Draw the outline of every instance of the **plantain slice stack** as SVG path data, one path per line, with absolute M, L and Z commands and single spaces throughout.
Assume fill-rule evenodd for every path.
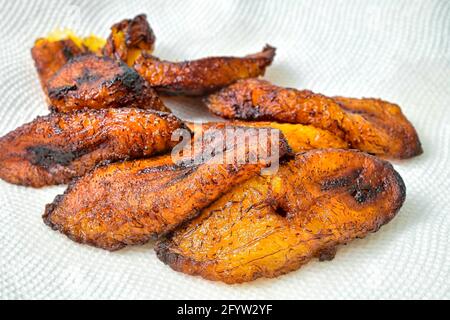
M 275 133 L 267 135 L 268 140 L 261 143 L 250 143 L 260 135 L 261 130 L 247 130 L 243 128 L 244 134 L 249 142 L 241 144 L 234 138 L 224 145 L 222 139 L 217 139 L 217 132 L 212 132 L 210 136 L 193 142 L 191 146 L 199 146 L 190 155 L 185 153 L 180 158 L 169 155 L 154 159 L 144 159 L 111 164 L 96 169 L 70 184 L 64 195 L 56 197 L 52 204 L 47 205 L 44 217 L 45 223 L 65 234 L 75 241 L 88 244 L 109 250 L 117 250 L 127 245 L 142 244 L 156 236 L 160 236 L 172 230 L 180 224 L 196 215 L 201 210 L 236 185 L 256 175 L 262 170 L 291 152 L 284 138 Z

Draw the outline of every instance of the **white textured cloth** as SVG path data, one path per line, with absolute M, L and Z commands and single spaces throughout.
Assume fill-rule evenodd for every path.
M 277 84 L 310 89 L 328 95 L 378 97 L 398 103 L 417 129 L 424 147 L 424 155 L 394 164 L 407 185 L 407 200 L 397 217 L 377 233 L 341 248 L 332 262 L 312 262 L 297 271 L 275 279 L 264 279 L 241 285 L 230 286 L 175 272 L 158 260 L 150 244 L 113 253 L 77 244 L 43 224 L 41 217 L 45 205 L 64 190 L 63 186 L 35 190 L 0 182 L 0 298 L 123 298 L 127 299 L 150 298 L 216 298 L 220 299 L 241 298 L 295 299 L 304 298 L 450 298 L 450 105 L 450 1 L 383 0 L 371 1 L 145 1 L 72 1 L 71 6 L 62 1 L 0 1 L 0 136 L 47 111 L 29 51 L 35 39 L 58 27 L 69 27 L 84 35 L 91 33 L 106 36 L 112 23 L 145 12 L 157 36 L 155 54 L 164 59 L 175 60 L 198 58 L 213 55 L 243 55 L 259 51 L 267 42 L 279 48 L 274 63 L 267 71 L 266 78 Z M 187 120 L 213 119 L 199 101 L 186 98 L 166 99 L 175 109 L 175 113 Z

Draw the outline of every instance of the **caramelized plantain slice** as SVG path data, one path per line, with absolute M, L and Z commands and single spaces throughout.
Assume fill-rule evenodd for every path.
M 87 53 L 99 53 L 101 47 L 105 45 L 105 40 L 92 35 L 85 38 L 78 37 L 70 30 L 66 29 L 64 30 L 57 30 L 52 32 L 44 38 L 40 38 L 36 40 L 31 52 L 32 57 L 34 61 L 40 79 L 41 85 L 45 92 L 47 91 L 47 82 L 56 72 L 72 58 Z
M 261 52 L 240 58 L 236 57 L 213 57 L 190 61 L 176 63 L 162 60 L 148 54 L 144 54 L 138 57 L 134 66 L 138 73 L 150 83 L 158 92 L 171 95 L 202 95 L 233 83 L 238 80 L 263 75 L 267 66 L 271 64 L 275 55 L 275 48 L 268 45 Z
M 148 22 L 145 14 L 141 14 L 132 19 L 127 19 L 115 24 L 111 27 L 111 33 L 108 38 L 105 46 L 103 49 L 103 54 L 126 62 L 129 66 L 133 65 L 137 57 L 143 52 L 151 54 L 153 51 L 156 38 Z
M 38 118 L 33 121 L 18 128 L 0 139 L 0 177 L 10 183 L 38 187 L 55 184 L 67 183 L 73 178 L 83 175 L 99 164 L 124 159 L 144 157 L 170 150 L 176 143 L 170 140 L 172 133 L 179 128 L 184 128 L 184 124 L 173 115 L 138 109 L 123 108 L 118 109 L 90 110 L 64 114 L 54 113 Z
M 157 159 L 149 159 L 121 162 L 98 168 L 71 184 L 63 195 L 57 197 L 52 204 L 47 205 L 44 217 L 45 223 L 76 241 L 109 250 L 117 250 L 127 245 L 142 244 L 154 237 L 167 233 L 183 222 L 195 216 L 198 212 L 237 184 L 252 177 L 281 157 L 289 152 L 287 144 L 283 137 L 279 138 L 270 134 L 266 143 L 252 143 L 238 144 L 235 139 L 232 144 L 222 144 L 221 139 L 211 141 L 211 136 L 200 138 L 201 148 L 197 148 L 191 155 L 184 155 L 175 162 L 168 156 Z M 250 141 L 259 135 L 259 130 L 250 130 L 243 128 L 245 136 Z M 274 145 L 278 148 L 278 155 L 274 160 L 272 153 Z M 236 154 L 244 154 L 246 161 L 240 162 Z M 205 151 L 215 156 L 205 158 Z M 255 157 L 259 157 L 257 161 L 251 162 Z M 197 138 L 192 145 L 197 145 Z M 215 144 L 218 148 L 210 149 Z M 261 147 L 266 151 L 261 153 Z M 232 161 L 217 161 L 227 159 Z
M 236 187 L 203 210 L 199 216 L 158 243 L 155 248 L 159 259 L 175 270 L 192 275 L 199 275 L 207 279 L 233 283 L 251 281 L 261 277 L 275 277 L 297 269 L 312 259 L 329 260 L 333 258 L 338 245 L 347 243 L 354 239 L 365 237 L 368 233 L 376 231 L 395 216 L 405 200 L 405 187 L 401 178 L 388 162 L 354 150 L 323 149 L 297 154 L 295 158 L 282 166 L 276 175 L 267 177 L 257 176 Z
M 394 158 L 408 158 L 422 153 L 421 145 L 415 129 L 402 113 L 398 105 L 377 99 L 362 99 L 335 97 L 331 98 L 305 90 L 300 91 L 295 89 L 278 87 L 263 80 L 249 79 L 243 80 L 208 97 L 205 101 L 210 110 L 216 114 L 229 119 L 264 120 L 292 123 L 308 124 L 331 132 L 348 142 L 350 146 L 372 154 Z
M 73 57 L 80 55 L 87 51 L 83 48 L 79 47 L 70 39 L 55 41 L 51 41 L 44 39 L 38 39 L 31 51 L 31 52 L 40 81 L 42 87 L 45 92 L 47 92 L 47 83 L 50 78 L 66 63 Z
M 238 126 L 243 127 L 248 127 L 261 128 L 263 127 L 276 129 L 280 130 L 286 139 L 292 151 L 296 153 L 314 149 L 334 148 L 345 149 L 349 147 L 347 142 L 328 131 L 314 127 L 310 125 L 292 124 L 287 123 L 269 122 L 259 121 L 261 122 L 249 121 L 233 121 L 229 122 L 212 122 L 199 124 L 191 123 L 185 123 L 196 134 L 211 128 L 222 128 Z
M 168 111 L 154 90 L 132 69 L 127 66 L 124 62 L 115 60 L 108 57 L 101 57 L 91 54 L 77 57 L 71 60 L 60 69 L 48 82 L 48 97 L 50 101 L 52 109 L 61 112 L 68 112 L 87 108 L 91 109 L 112 108 L 128 107 L 133 108 L 152 109 L 162 111 Z

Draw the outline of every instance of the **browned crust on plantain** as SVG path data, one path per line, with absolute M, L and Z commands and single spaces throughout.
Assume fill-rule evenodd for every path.
M 116 250 L 128 245 L 143 244 L 153 237 L 167 233 L 183 222 L 195 216 L 198 212 L 237 184 L 248 179 L 257 174 L 271 162 L 268 158 L 261 158 L 255 163 L 238 163 L 234 157 L 232 163 L 217 162 L 217 157 L 232 155 L 236 152 L 244 152 L 246 159 L 253 157 L 262 145 L 243 145 L 235 143 L 234 145 L 222 146 L 221 152 L 216 153 L 216 158 L 193 162 L 189 160 L 201 160 L 202 150 L 190 157 L 184 157 L 175 164 L 170 156 L 154 159 L 127 161 L 98 168 L 72 183 L 63 195 L 57 197 L 53 203 L 47 206 L 44 216 L 45 223 L 76 241 L 109 250 Z M 290 152 L 282 135 L 279 140 L 273 142 L 278 144 L 280 157 Z M 211 141 L 203 138 L 201 149 L 209 148 Z M 253 130 L 248 133 L 249 137 L 256 136 L 258 131 Z M 267 146 L 270 152 L 271 145 Z
M 402 113 L 398 105 L 377 99 L 365 98 L 361 99 L 337 97 L 331 98 L 305 90 L 299 90 L 275 86 L 264 80 L 249 79 L 243 80 L 208 97 L 205 101 L 209 108 L 213 113 L 229 119 L 260 120 L 307 124 L 329 131 L 348 142 L 350 146 L 372 154 L 394 158 L 408 158 L 422 153 L 421 145 L 417 134 L 413 126 Z
M 31 54 L 44 92 L 47 92 L 47 83 L 52 76 L 64 65 L 72 58 L 87 52 L 86 48 L 79 48 L 71 39 L 67 39 L 56 41 L 50 41 L 42 38 L 37 40 L 31 50 Z
M 123 62 L 114 60 L 108 57 L 100 57 L 92 54 L 76 57 L 62 67 L 48 82 L 48 97 L 50 101 L 52 109 L 61 112 L 68 112 L 87 108 L 91 109 L 112 108 L 128 107 L 133 108 L 152 109 L 162 111 L 168 111 L 156 93 L 148 84 L 145 80 Z
M 172 133 L 179 128 L 185 128 L 183 123 L 173 115 L 148 110 L 124 108 L 118 109 L 90 110 L 64 114 L 55 113 L 37 118 L 33 121 L 18 128 L 0 139 L 0 178 L 12 183 L 36 187 L 48 185 L 66 183 L 75 177 L 81 176 L 101 163 L 148 156 L 170 150 L 176 143 L 170 140 Z
M 356 238 L 362 238 L 371 232 L 375 232 L 395 216 L 405 200 L 405 186 L 401 178 L 388 162 L 354 150 L 323 149 L 297 154 L 295 159 L 281 166 L 276 175 L 267 177 L 257 176 L 236 187 L 203 210 L 198 217 L 172 233 L 164 240 L 158 242 L 155 249 L 160 260 L 167 264 L 174 270 L 228 283 L 241 283 L 263 277 L 275 277 L 297 269 L 312 259 L 329 260 L 333 258 L 338 245 L 345 244 Z
M 243 57 L 213 57 L 190 61 L 175 63 L 176 62 L 163 61 L 151 55 L 144 54 L 137 59 L 134 67 L 141 76 L 149 82 L 152 87 L 162 94 L 177 95 L 202 95 L 233 83 L 238 80 L 247 78 L 256 77 L 263 75 L 267 66 L 271 64 L 275 55 L 275 48 L 268 45 L 261 52 Z
M 131 19 L 127 19 L 115 24 L 111 27 L 111 33 L 108 38 L 105 46 L 103 49 L 103 54 L 126 62 L 129 66 L 133 65 L 135 59 L 139 53 L 144 52 L 150 53 L 153 51 L 156 38 L 154 33 L 148 22 L 145 14 L 141 14 Z

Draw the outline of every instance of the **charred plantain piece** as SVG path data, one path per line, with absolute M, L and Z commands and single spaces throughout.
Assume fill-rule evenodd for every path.
M 264 80 L 251 79 L 241 81 L 219 92 L 208 97 L 205 101 L 211 111 L 216 114 L 229 119 L 264 120 L 292 123 L 308 124 L 331 132 L 348 142 L 350 146 L 372 154 L 394 158 L 408 158 L 422 153 L 421 145 L 415 129 L 402 113 L 398 105 L 377 99 L 362 99 L 335 97 L 331 98 L 305 90 L 300 91 L 295 89 L 278 87 Z
M 101 57 L 91 54 L 77 57 L 71 60 L 60 69 L 48 82 L 48 97 L 50 101 L 52 109 L 61 112 L 68 112 L 87 108 L 91 109 L 112 108 L 128 107 L 133 108 L 152 109 L 162 111 L 168 111 L 156 93 L 148 84 L 145 80 L 123 62 L 107 57 Z
M 184 124 L 178 119 L 170 114 L 138 109 L 121 108 L 117 109 L 92 110 L 69 113 L 53 113 L 47 116 L 39 117 L 33 121 L 18 128 L 0 139 L 0 178 L 12 183 L 36 187 L 41 187 L 47 185 L 67 183 L 73 178 L 83 175 L 99 164 L 118 160 L 149 156 L 170 150 L 176 143 L 170 140 L 172 133 L 179 128 L 184 128 Z
M 51 41 L 44 39 L 38 39 L 31 51 L 31 52 L 40 81 L 42 87 L 45 92 L 47 91 L 47 83 L 50 78 L 65 64 L 73 57 L 80 55 L 87 51 L 83 48 L 79 47 L 70 39 L 55 41 Z
M 103 54 L 126 62 L 129 66 L 133 65 L 137 57 L 143 52 L 152 53 L 154 48 L 154 44 L 156 39 L 155 35 L 148 22 L 145 14 L 141 14 L 132 19 L 127 19 L 115 24 L 111 27 L 111 33 L 108 38 L 105 46 L 103 49 Z
M 275 277 L 297 269 L 312 259 L 329 260 L 334 257 L 338 245 L 347 243 L 354 239 L 365 237 L 368 233 L 376 231 L 395 216 L 405 200 L 405 187 L 401 178 L 388 162 L 354 150 L 323 149 L 297 154 L 295 159 L 281 166 L 277 175 L 264 177 L 257 176 L 236 187 L 203 210 L 199 216 L 157 244 L 155 249 L 159 258 L 175 270 L 209 279 L 232 283 L 251 281 L 261 277 Z
M 235 126 L 246 127 L 261 128 L 266 127 L 280 130 L 287 141 L 292 151 L 295 153 L 316 149 L 333 148 L 346 149 L 349 147 L 347 142 L 328 131 L 314 127 L 310 125 L 292 124 L 287 123 L 269 122 L 259 121 L 261 122 L 251 121 L 233 121 L 229 122 L 212 122 L 199 124 L 191 123 L 186 123 L 189 128 L 197 134 L 205 130 L 212 128 L 231 128 Z
M 261 52 L 241 58 L 235 57 L 213 57 L 190 61 L 176 63 L 162 60 L 148 54 L 144 54 L 137 58 L 134 68 L 160 93 L 172 95 L 202 95 L 233 83 L 238 80 L 263 75 L 267 66 L 271 64 L 275 55 L 275 48 L 268 45 Z
M 221 141 L 212 141 L 207 137 L 198 141 L 203 145 L 191 155 L 184 155 L 174 162 L 170 156 L 154 159 L 146 159 L 116 163 L 98 168 L 71 184 L 63 195 L 57 197 L 52 204 L 47 205 L 44 217 L 45 223 L 76 241 L 109 250 L 116 250 L 128 245 L 142 244 L 154 237 L 167 233 L 183 222 L 195 216 L 198 212 L 237 184 L 256 175 L 273 161 L 272 157 L 260 157 L 257 162 L 238 162 L 235 153 L 244 154 L 245 159 L 254 158 L 262 146 L 270 155 L 273 142 L 279 149 L 279 157 L 289 153 L 287 144 L 282 136 L 278 139 L 270 135 L 270 144 L 232 144 L 224 146 L 211 158 L 203 158 L 212 144 L 219 146 Z M 252 130 L 247 137 L 251 138 L 258 136 L 258 130 Z M 225 158 L 233 160 L 230 162 L 217 161 Z
M 34 61 L 40 79 L 41 85 L 45 92 L 47 91 L 47 83 L 52 76 L 64 65 L 72 58 L 87 53 L 98 53 L 104 44 L 104 40 L 95 36 L 91 36 L 84 38 L 77 37 L 71 30 L 66 30 L 60 31 L 58 30 L 51 33 L 46 37 L 37 39 L 31 51 L 31 54 Z

